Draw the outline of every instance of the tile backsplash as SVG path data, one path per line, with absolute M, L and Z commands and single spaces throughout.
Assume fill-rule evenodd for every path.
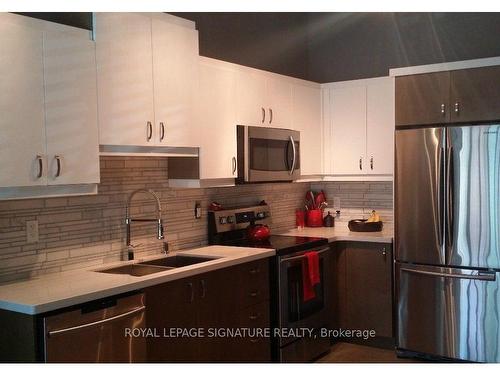
M 197 189 L 176 189 L 168 187 L 167 159 L 144 157 L 101 157 L 101 180 L 97 195 L 72 197 L 0 201 L 0 281 L 32 277 L 40 274 L 80 268 L 125 259 L 125 229 L 124 222 L 126 201 L 131 191 L 141 188 L 153 189 L 160 197 L 165 230 L 165 238 L 171 251 L 207 245 L 207 214 L 206 209 L 212 200 L 227 206 L 250 205 L 265 200 L 271 205 L 272 231 L 278 231 L 292 228 L 295 224 L 295 209 L 299 207 L 309 187 L 307 183 L 291 184 L 287 183 L 246 185 L 234 187 Z M 136 245 L 136 257 L 159 254 L 163 244 L 156 239 L 156 226 L 152 223 L 132 223 L 132 243 Z M 131 206 L 131 216 L 136 217 L 155 217 L 156 204 L 149 195 L 136 195 Z M 27 220 L 39 220 L 39 242 L 32 244 L 26 242 L 26 224 Z M 196 201 L 202 206 L 202 219 L 195 219 L 194 213 Z
M 165 238 L 171 251 L 207 245 L 207 208 L 210 202 L 216 201 L 228 207 L 255 204 L 264 199 L 271 207 L 272 222 L 271 228 L 274 233 L 293 228 L 295 224 L 295 210 L 302 207 L 306 191 L 311 188 L 325 191 L 330 205 L 333 206 L 333 197 L 339 197 L 341 201 L 342 220 L 350 215 L 368 215 L 373 207 L 381 213 L 383 220 L 392 222 L 392 182 L 374 183 L 359 182 L 341 183 L 336 182 L 320 183 L 287 183 L 255 184 L 221 188 L 191 189 L 168 188 L 167 160 L 163 158 L 137 157 L 101 157 L 101 181 L 97 195 L 23 200 L 0 201 L 0 282 L 20 279 L 39 275 L 106 263 L 121 260 L 126 256 L 124 219 L 126 200 L 133 190 L 141 188 L 152 189 L 160 195 L 165 231 Z M 132 236 L 136 257 L 159 254 L 163 244 L 155 238 L 156 228 L 153 223 L 132 223 Z M 148 195 L 137 195 L 131 206 L 131 216 L 136 217 L 154 217 L 156 204 Z M 30 220 L 39 220 L 39 241 L 35 243 L 26 243 L 26 222 Z M 196 201 L 202 206 L 202 219 L 195 219 L 194 213 Z
M 393 181 L 383 182 L 320 182 L 311 184 L 311 189 L 316 192 L 322 190 L 325 192 L 329 204 L 325 212 L 330 211 L 333 216 L 338 208 L 341 212 L 340 217 L 335 222 L 346 222 L 352 219 L 368 218 L 372 210 L 376 210 L 379 214 L 385 226 L 393 226 Z M 335 197 L 340 201 L 340 207 L 335 207 Z

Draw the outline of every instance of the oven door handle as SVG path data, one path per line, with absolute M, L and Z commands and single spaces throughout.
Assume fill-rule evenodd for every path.
M 284 262 L 296 260 L 305 258 L 305 255 L 301 255 L 297 256 L 287 257 L 280 260 L 280 263 L 284 263 Z M 325 252 L 330 250 L 329 248 L 325 248 L 325 249 L 318 251 L 317 250 L 318 255 L 322 254 Z
M 292 136 L 289 136 L 292 147 L 293 155 L 292 165 L 291 168 L 289 172 L 290 175 L 293 175 L 295 169 L 296 163 L 296 149 L 294 139 Z

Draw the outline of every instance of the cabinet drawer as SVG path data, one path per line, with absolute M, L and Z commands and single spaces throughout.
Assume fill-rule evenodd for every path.
M 270 327 L 270 301 L 265 301 L 245 309 L 241 310 L 239 314 L 239 327 L 248 327 L 252 328 L 261 327 L 261 328 Z
M 234 362 L 269 362 L 271 354 L 271 343 L 269 337 L 258 336 L 254 334 L 249 337 L 237 338 L 230 340 L 230 352 L 229 361 Z M 244 309 L 239 312 L 237 328 L 248 328 L 252 329 L 259 328 L 270 328 L 270 308 L 269 301 L 265 301 L 249 308 Z
M 238 278 L 239 302 L 240 308 L 251 306 L 269 299 L 269 269 L 268 260 L 266 260 L 248 263 L 241 266 L 238 270 Z

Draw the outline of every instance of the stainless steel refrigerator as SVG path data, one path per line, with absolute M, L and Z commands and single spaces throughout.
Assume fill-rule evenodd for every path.
M 397 310 L 397 345 L 400 352 L 415 353 L 477 362 L 500 362 L 500 124 L 430 128 L 400 129 L 396 131 L 395 218 L 395 263 Z

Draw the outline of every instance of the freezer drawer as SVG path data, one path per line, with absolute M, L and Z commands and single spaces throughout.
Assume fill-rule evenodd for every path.
M 115 363 L 126 362 L 146 362 L 146 343 L 144 337 L 132 337 L 126 334 L 126 329 L 145 328 L 145 313 L 144 294 L 140 293 L 130 296 L 115 299 L 111 298 L 84 305 L 78 309 L 47 317 L 44 319 L 45 341 L 45 361 L 54 363 L 82 363 L 111 362 Z
M 401 263 L 396 263 L 396 272 L 398 335 L 398 349 L 406 350 L 438 356 L 478 362 L 500 362 L 500 296 L 499 273 L 485 271 L 429 266 L 420 266 Z

